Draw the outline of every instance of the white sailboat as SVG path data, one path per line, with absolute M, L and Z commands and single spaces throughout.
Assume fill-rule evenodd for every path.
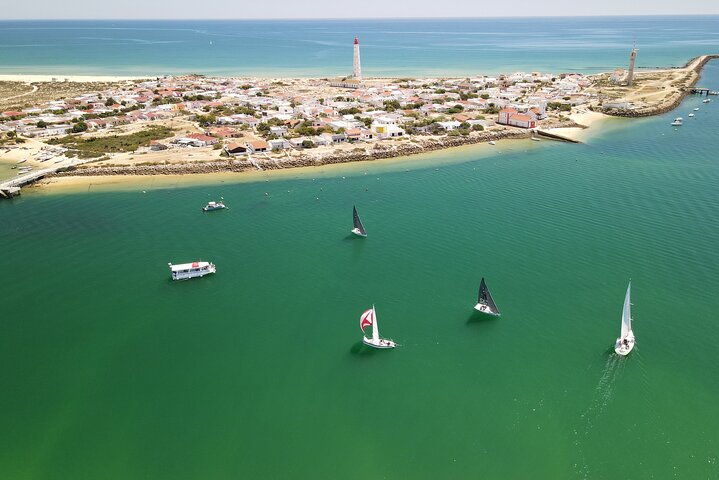
M 380 338 L 375 308 L 373 304 L 373 307 L 362 314 L 360 318 L 360 326 L 363 333 L 367 326 L 372 326 L 372 338 L 363 337 L 363 343 L 369 346 L 380 349 L 395 348 L 397 345 L 392 340 Z
M 480 284 L 478 296 L 478 302 L 475 306 L 474 309 L 480 312 L 495 316 L 500 316 L 500 313 L 486 285 L 484 278 L 482 278 Z
M 630 282 L 627 289 L 622 314 L 621 333 L 619 338 L 615 341 L 615 351 L 618 355 L 625 356 L 631 352 L 635 344 L 635 339 L 631 324 L 632 319 L 631 316 L 631 302 L 630 298 L 631 282 Z
M 367 233 L 361 221 L 355 206 L 353 206 L 353 221 L 354 227 L 351 232 L 355 234 L 362 237 L 366 237 Z

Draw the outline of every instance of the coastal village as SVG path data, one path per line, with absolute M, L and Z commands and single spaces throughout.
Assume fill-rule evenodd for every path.
M 341 78 L 301 79 L 216 78 L 194 75 L 117 82 L 101 90 L 1 111 L 0 117 L 0 154 L 26 164 L 19 171 L 27 174 L 37 167 L 56 175 L 199 173 L 223 170 L 271 169 L 401 156 L 470 143 L 491 142 L 505 138 L 530 138 L 552 127 L 580 127 L 568 115 L 600 109 L 603 101 L 612 108 L 630 108 L 612 99 L 597 86 L 600 81 L 617 85 L 627 78 L 594 78 L 576 73 L 519 72 L 494 76 L 480 75 L 463 78 L 363 78 L 359 58 L 359 42 L 355 38 L 353 75 Z M 636 53 L 632 52 L 629 85 Z

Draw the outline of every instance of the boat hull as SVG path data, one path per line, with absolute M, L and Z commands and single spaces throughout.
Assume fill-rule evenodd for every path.
M 391 340 L 381 339 L 377 342 L 375 342 L 371 339 L 363 337 L 363 343 L 371 347 L 379 349 L 388 349 L 397 347 L 396 343 Z
M 499 317 L 501 313 L 497 312 L 493 312 L 487 305 L 480 303 L 479 303 L 475 305 L 474 309 L 479 312 L 492 316 Z
M 364 238 L 368 236 L 367 235 L 361 232 L 358 228 L 354 228 L 351 232 L 357 236 L 362 237 Z
M 214 264 L 210 264 L 206 269 L 190 269 L 190 271 L 177 271 L 171 272 L 171 278 L 173 281 L 186 280 L 194 278 L 200 278 L 204 276 L 216 273 L 216 268 Z

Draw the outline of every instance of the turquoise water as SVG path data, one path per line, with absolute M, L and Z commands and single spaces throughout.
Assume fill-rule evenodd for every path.
M 379 162 L 266 181 L 124 191 L 81 189 L 71 194 L 36 192 L 0 204 L 0 242 L 5 276 L 0 333 L 0 477 L 16 479 L 465 478 L 607 479 L 612 478 L 719 478 L 717 326 L 715 322 L 719 284 L 719 162 L 719 103 L 688 98 L 677 111 L 656 118 L 612 121 L 585 145 L 501 141 L 498 149 L 466 149 L 435 154 L 441 161 L 394 164 Z M 613 355 L 626 284 L 632 278 L 637 347 L 627 359 Z M 393 351 L 371 351 L 360 344 L 359 314 L 375 303 L 383 334 L 402 344 Z M 206 259 L 217 263 L 217 275 L 173 284 L 166 263 Z M 485 276 L 503 316 L 493 320 L 472 314 L 480 277 Z M 356 204 L 370 235 L 364 240 L 350 237 L 352 204 Z M 204 215 L 199 207 L 222 194 L 231 210 Z M 708 64 L 702 83 L 719 86 L 719 63 Z M 677 130 L 668 125 L 679 114 L 686 124 Z M 696 105 L 701 108 L 693 120 L 686 116 Z
M 435 75 L 439 76 L 504 73 L 520 70 L 560 72 L 567 71 L 598 72 L 626 66 L 633 43 L 639 48 L 638 67 L 678 66 L 701 54 L 719 52 L 719 16 L 653 17 L 496 18 L 472 19 L 438 19 L 247 21 L 0 21 L 0 74 L 75 74 L 152 75 L 198 73 L 214 75 L 283 76 L 316 76 L 349 74 L 352 68 L 352 40 L 356 34 L 361 40 L 363 73 L 374 76 Z

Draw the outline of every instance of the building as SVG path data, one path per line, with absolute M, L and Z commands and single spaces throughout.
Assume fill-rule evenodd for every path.
M 247 150 L 253 153 L 262 152 L 267 152 L 270 148 L 269 144 L 263 140 L 255 140 L 257 141 L 246 142 Z
M 248 149 L 245 145 L 241 145 L 235 142 L 233 142 L 226 145 L 225 150 L 229 155 L 237 155 L 247 153 Z
M 360 81 L 355 79 L 350 79 L 345 78 L 341 79 L 336 79 L 330 82 L 330 86 L 341 88 L 358 89 L 360 86 Z
M 514 108 L 506 108 L 499 111 L 497 123 L 505 125 L 514 126 L 524 128 L 536 128 L 536 120 L 528 115 L 518 113 Z

